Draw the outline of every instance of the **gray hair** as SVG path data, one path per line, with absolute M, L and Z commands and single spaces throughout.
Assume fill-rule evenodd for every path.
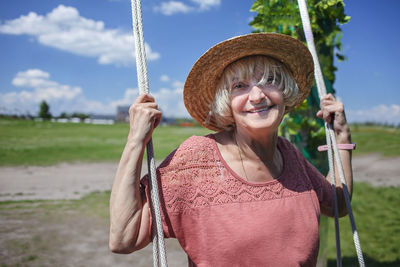
M 291 107 L 295 105 L 299 97 L 297 84 L 291 72 L 286 65 L 273 58 L 261 55 L 256 55 L 254 56 L 248 56 L 233 62 L 225 68 L 221 77 L 217 85 L 216 92 L 214 100 L 211 104 L 210 111 L 206 121 L 209 121 L 211 117 L 214 117 L 217 125 L 225 130 L 232 130 L 235 126 L 235 122 L 231 110 L 230 102 L 231 98 L 231 91 L 234 80 L 247 80 L 261 73 L 263 74 L 258 82 L 260 84 L 264 84 L 271 78 L 273 78 L 273 83 L 278 82 L 278 88 L 282 91 L 285 107 Z

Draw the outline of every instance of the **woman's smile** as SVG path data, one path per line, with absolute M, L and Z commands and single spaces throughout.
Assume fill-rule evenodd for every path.
M 268 111 L 273 108 L 277 106 L 275 105 L 270 105 L 272 106 L 268 106 L 256 108 L 251 109 L 246 111 L 246 113 L 254 113 L 262 115 L 263 114 L 268 112 L 266 111 Z

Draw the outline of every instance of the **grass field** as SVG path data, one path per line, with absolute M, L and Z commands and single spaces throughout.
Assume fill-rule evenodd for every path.
M 357 143 L 357 147 L 353 154 L 354 156 L 371 153 L 378 153 L 384 156 L 400 156 L 400 129 L 398 126 L 397 128 L 380 126 L 353 125 L 352 125 L 351 127 L 352 137 L 352 141 Z
M 62 162 L 89 161 L 91 162 L 108 161 L 118 161 L 120 157 L 125 144 L 129 128 L 129 124 L 100 125 L 65 123 L 40 122 L 20 120 L 14 120 L 0 119 L 0 165 L 6 166 L 15 165 L 50 165 Z M 155 149 L 155 158 L 159 160 L 164 158 L 184 140 L 193 135 L 203 135 L 211 132 L 199 127 L 186 127 L 160 126 L 154 131 L 153 138 L 153 142 Z
M 11 165 L 50 165 L 62 162 L 87 161 L 95 162 L 102 161 L 118 161 L 125 143 L 129 128 L 129 124 L 100 125 L 42 122 L 0 119 L 0 165 L 4 166 Z M 372 126 L 352 126 L 352 140 L 357 143 L 357 148 L 354 152 L 355 156 L 368 153 L 379 153 L 385 156 L 400 156 L 400 128 L 395 128 Z M 198 127 L 184 127 L 160 126 L 154 132 L 153 139 L 156 161 L 164 158 L 184 140 L 192 135 L 204 135 L 211 131 Z
M 363 250 L 366 266 L 400 266 L 400 208 L 400 188 L 396 187 L 376 188 L 364 183 L 357 183 L 354 187 L 354 192 L 352 202 L 352 207 L 360 240 L 361 246 Z M 341 249 L 344 266 L 358 266 L 358 261 L 353 241 L 353 237 L 349 217 L 340 218 Z M 328 244 L 328 266 L 336 267 L 336 250 L 334 224 L 333 219 L 329 219 Z

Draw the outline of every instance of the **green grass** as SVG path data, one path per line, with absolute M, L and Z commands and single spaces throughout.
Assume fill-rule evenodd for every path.
M 361 245 L 366 263 L 366 266 L 400 266 L 400 188 L 398 187 L 372 187 L 365 183 L 356 183 L 354 187 L 354 192 L 352 202 L 352 207 Z M 340 219 L 341 249 L 344 266 L 358 266 L 358 262 L 354 245 L 351 227 L 349 217 L 347 216 Z M 336 266 L 336 249 L 334 227 L 334 223 L 333 219 L 329 219 L 328 244 L 328 266 Z
M 384 156 L 400 156 L 400 128 L 380 126 L 353 125 L 352 125 L 351 124 L 352 141 L 357 143 L 357 147 L 353 155 L 360 155 L 372 153 L 378 153 Z
M 78 211 L 81 215 L 94 217 L 102 219 L 109 219 L 109 207 L 110 191 L 105 192 L 93 192 L 79 199 L 69 200 L 32 200 L 10 201 L 0 201 L 0 214 L 6 211 L 23 211 L 23 215 L 38 214 L 52 214 L 57 211 L 57 216 L 61 216 L 60 220 L 62 216 L 68 216 L 66 211 Z
M 62 162 L 66 162 L 87 161 L 91 162 L 108 161 L 118 161 L 120 157 L 125 144 L 129 128 L 129 124 L 100 125 L 65 123 L 40 122 L 20 120 L 0 119 L 0 165 L 50 165 Z M 156 160 L 163 159 L 184 140 L 193 135 L 202 135 L 211 132 L 199 127 L 190 127 L 188 128 L 159 126 L 154 132 L 153 139 Z

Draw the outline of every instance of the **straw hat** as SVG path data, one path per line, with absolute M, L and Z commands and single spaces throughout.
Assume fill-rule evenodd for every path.
M 299 89 L 299 100 L 292 109 L 303 101 L 308 95 L 313 83 L 313 72 L 314 68 L 312 56 L 306 46 L 299 41 L 289 36 L 275 33 L 254 33 L 232 38 L 217 44 L 211 48 L 199 58 L 192 68 L 186 80 L 184 87 L 184 102 L 187 109 L 191 116 L 201 125 L 212 130 L 217 131 L 223 130 L 217 124 L 213 116 L 207 125 L 205 121 L 209 113 L 211 104 L 214 100 L 216 87 L 224 69 L 231 63 L 243 57 L 254 55 L 265 55 L 274 58 L 288 66 L 292 73 L 295 79 Z

